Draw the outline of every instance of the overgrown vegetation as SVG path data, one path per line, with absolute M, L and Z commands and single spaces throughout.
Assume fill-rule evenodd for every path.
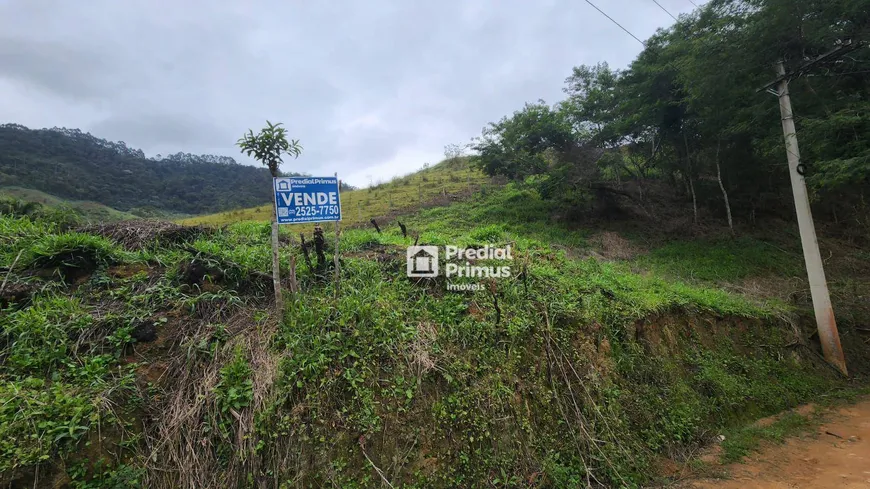
M 685 204 L 683 215 L 696 223 L 713 218 L 729 223 L 753 223 L 762 216 L 792 217 L 791 192 L 777 100 L 758 88 L 775 78 L 773 64 L 783 59 L 789 72 L 835 47 L 850 43 L 857 48 L 870 39 L 867 0 L 815 0 L 796 3 L 788 0 L 716 0 L 707 3 L 646 40 L 644 49 L 626 70 L 611 69 L 606 63 L 576 67 L 566 81 L 566 98 L 557 104 L 529 103 L 511 115 L 489 125 L 473 143 L 475 161 L 484 172 L 531 184 L 544 196 L 569 208 L 587 206 L 591 199 L 608 216 L 614 201 L 627 199 L 647 217 L 655 217 L 650 190 L 656 185 L 665 185 Z M 815 64 L 811 71 L 790 82 L 806 178 L 815 194 L 816 217 L 850 223 L 840 231 L 865 243 L 870 232 L 866 194 L 870 165 L 870 147 L 860 135 L 868 128 L 868 49 L 866 45 L 851 53 Z
M 269 205 L 199 217 L 184 223 L 222 224 L 221 228 L 190 228 L 146 221 L 84 227 L 77 212 L 14 200 L 0 200 L 0 486 L 49 488 L 370 487 L 638 487 L 661 479 L 656 467 L 663 456 L 681 463 L 720 432 L 724 461 L 738 460 L 763 440 L 777 440 L 806 426 L 807 419 L 791 413 L 762 428 L 745 423 L 832 393 L 855 392 L 867 373 L 866 319 L 870 255 L 853 247 L 866 230 L 867 147 L 857 136 L 866 125 L 867 79 L 860 56 L 826 67 L 834 77 L 793 82 L 805 151 L 813 163 L 809 181 L 846 236 L 852 253 L 829 255 L 831 291 L 853 380 L 844 380 L 820 359 L 807 306 L 809 299 L 794 239 L 773 240 L 757 229 L 736 237 L 701 227 L 710 216 L 781 226 L 767 217 L 786 212 L 787 178 L 774 162 L 782 156 L 776 104 L 752 91 L 772 76 L 767 66 L 782 55 L 791 67 L 845 39 L 861 40 L 867 33 L 866 1 L 714 0 L 653 37 L 629 70 L 578 66 L 567 81 L 567 99 L 555 106 L 537 102 L 487 128 L 467 158 L 459 145 L 445 148 L 446 161 L 414 174 L 343 193 L 344 222 L 336 285 L 333 235 L 303 249 L 295 239 L 310 226 L 283 229 L 281 267 L 295 263 L 299 290 L 277 315 L 271 301 Z M 268 170 L 238 166 L 229 158 L 180 154 L 148 159 L 139 151 L 73 130 L 39 130 L 0 126 L 0 184 L 30 186 L 66 198 L 92 198 L 138 215 L 154 215 L 150 206 L 197 214 L 269 202 Z M 511 278 L 482 280 L 482 290 L 448 293 L 444 279 L 407 279 L 405 249 L 412 244 L 513 247 Z M 264 140 L 250 132 L 245 149 L 300 149 L 269 123 Z M 690 236 L 668 229 L 674 211 L 691 216 Z M 628 208 L 644 219 L 621 234 Z M 680 202 L 663 206 L 652 201 L 676 193 Z M 61 175 L 78 177 L 44 180 L 48 167 Z M 277 174 L 279 159 L 261 158 Z
M 270 314 L 268 223 L 245 222 L 172 240 L 128 241 L 116 225 L 103 237 L 71 231 L 42 216 L 12 213 L 0 217 L 0 267 L 5 267 L 0 362 L 0 483 L 40 487 L 66 479 L 71 487 L 376 487 L 388 483 L 395 487 L 536 487 L 637 486 L 656 478 L 657 456 L 679 459 L 723 429 L 784 409 L 845 384 L 817 358 L 790 305 L 733 294 L 703 285 L 788 270 L 778 248 L 750 239 L 679 243 L 627 260 L 604 261 L 585 253 L 596 247 L 592 232 L 549 220 L 558 206 L 533 191 L 512 186 L 477 193 L 473 199 L 403 217 L 409 236 L 388 220 L 381 230 L 353 229 L 342 233 L 341 293 L 336 300 L 332 273 L 306 262 L 297 244 L 282 248 L 282 265 L 295 253 L 301 293 L 288 304 L 282 319 Z M 443 280 L 414 281 L 405 277 L 405 247 L 416 240 L 428 244 L 511 244 L 515 251 L 512 279 L 487 282 L 485 291 L 446 293 Z M 716 260 L 704 260 L 704 250 L 719 250 Z M 724 258 L 740 251 L 748 259 L 735 262 Z M 696 257 L 683 264 L 675 258 L 683 254 Z

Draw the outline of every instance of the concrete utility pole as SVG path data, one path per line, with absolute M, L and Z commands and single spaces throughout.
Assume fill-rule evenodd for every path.
M 792 188 L 803 251 L 819 335 L 825 359 L 844 374 L 848 374 L 829 294 L 810 206 L 804 175 L 805 167 L 800 161 L 800 156 L 788 86 L 789 79 L 786 75 L 784 64 L 781 60 L 776 66 L 778 81 L 776 93 L 779 99 L 783 129 Z

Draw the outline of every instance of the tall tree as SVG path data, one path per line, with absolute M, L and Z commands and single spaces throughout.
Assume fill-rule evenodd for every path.
M 792 70 L 841 43 L 870 41 L 870 0 L 713 0 L 647 39 L 643 50 L 626 70 L 611 70 L 606 63 L 576 67 L 566 81 L 567 98 L 553 107 L 541 103 L 529 104 L 514 114 L 488 126 L 475 142 L 476 159 L 485 172 L 523 181 L 533 175 L 539 183 L 576 182 L 576 170 L 593 165 L 597 171 L 585 174 L 620 182 L 623 175 L 634 180 L 641 200 L 645 199 L 646 182 L 654 178 L 668 182 L 692 201 L 694 220 L 698 220 L 698 208 L 704 206 L 723 216 L 731 228 L 740 217 L 754 220 L 757 211 L 783 216 L 793 213 L 776 99 L 756 89 L 774 77 L 773 64 L 781 59 Z M 836 210 L 843 208 L 870 234 L 870 220 L 860 217 L 868 211 L 866 195 L 870 182 L 870 144 L 864 136 L 870 128 L 870 50 L 866 46 L 838 59 L 818 64 L 790 84 L 807 175 L 819 205 Z M 572 151 L 593 145 L 603 152 L 598 158 L 572 158 Z

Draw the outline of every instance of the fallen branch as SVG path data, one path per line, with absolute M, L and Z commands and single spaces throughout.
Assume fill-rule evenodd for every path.
M 365 450 L 364 445 L 364 441 L 361 439 L 359 444 L 361 448 L 363 454 L 369 463 L 375 470 L 379 476 L 380 476 L 384 483 L 392 489 L 396 489 L 386 477 L 381 469 L 377 467 L 368 455 Z

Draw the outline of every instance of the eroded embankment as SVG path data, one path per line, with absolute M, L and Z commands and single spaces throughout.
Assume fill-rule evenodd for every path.
M 261 242 L 267 227 L 250 225 L 127 252 L 101 237 L 43 229 L 28 234 L 30 252 L 11 273 L 13 283 L 30 284 L 30 293 L 13 301 L 3 317 L 2 479 L 14 487 L 379 487 L 565 487 L 595 485 L 634 485 L 652 479 L 661 456 L 679 459 L 729 423 L 778 411 L 843 384 L 815 355 L 808 331 L 724 293 L 642 277 L 596 260 L 573 260 L 545 247 L 518 248 L 522 273 L 472 294 L 446 294 L 438 281 L 412 281 L 403 276 L 404 251 L 389 242 L 400 238 L 348 233 L 340 296 L 336 300 L 329 266 L 297 260 L 303 293 L 290 303 L 280 321 L 268 312 L 267 248 Z M 44 271 L 60 266 L 45 256 L 89 256 L 61 277 Z

